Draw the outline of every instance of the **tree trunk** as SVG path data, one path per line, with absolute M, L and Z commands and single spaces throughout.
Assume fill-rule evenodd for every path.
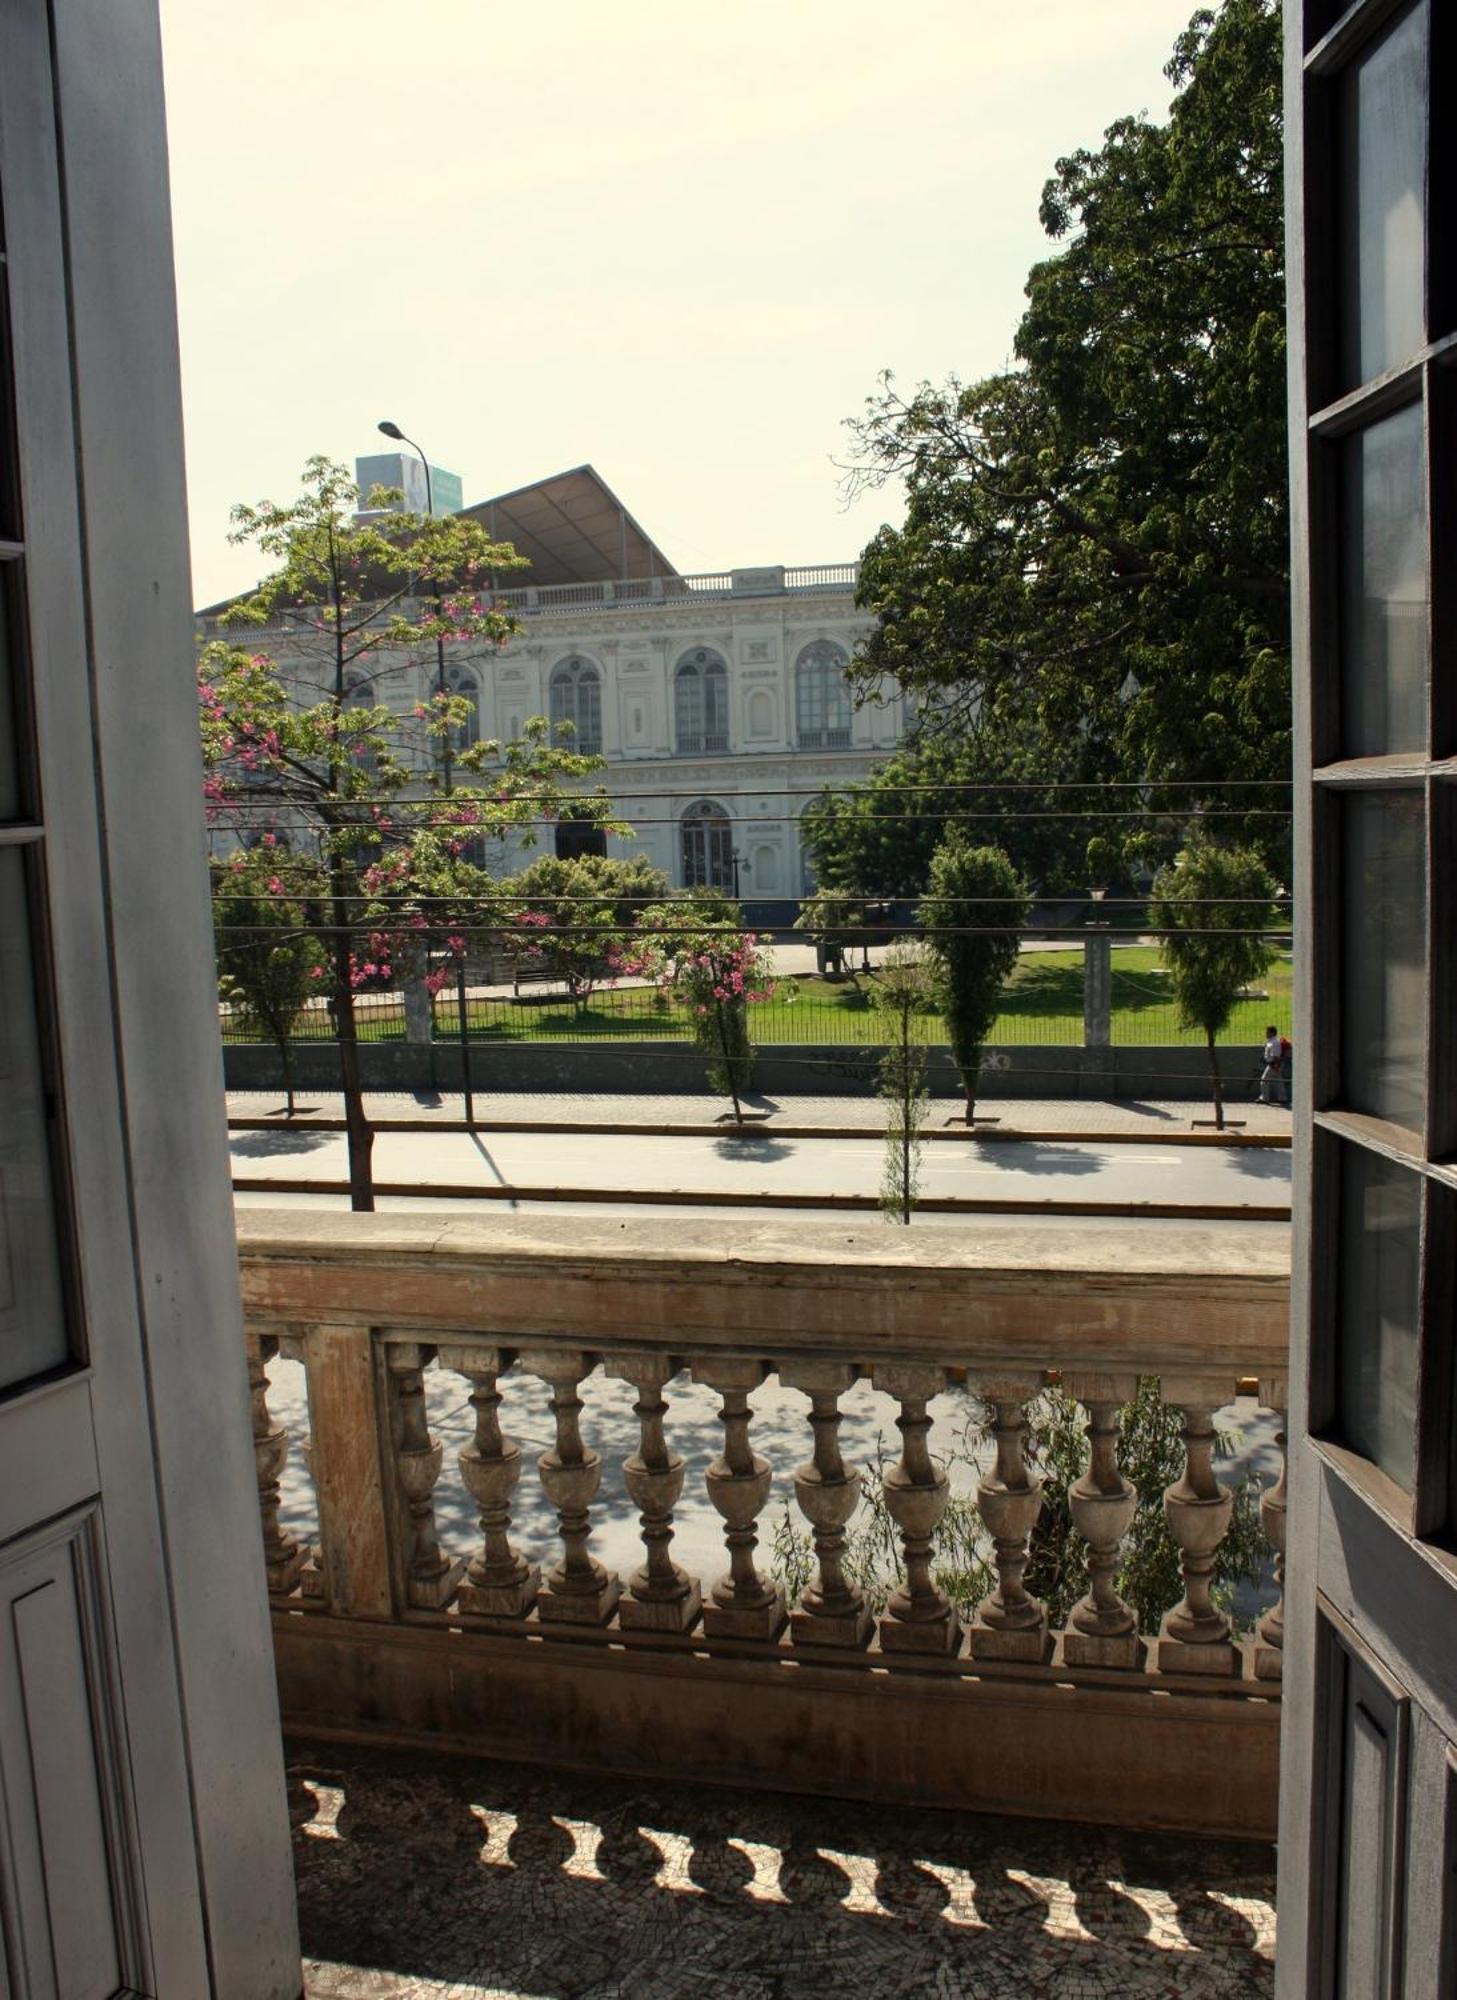
M 296 1108 L 290 1038 L 286 1034 L 278 1037 L 278 1042 L 286 1099 L 286 1116 L 292 1119 Z
M 358 1212 L 372 1212 L 375 1206 L 372 1176 L 373 1133 L 365 1114 L 359 1064 L 347 903 L 337 886 L 330 900 L 334 927 L 335 1011 L 348 1152 L 351 1208 Z
M 742 1125 L 742 1112 L 724 1002 L 715 1000 L 715 1012 L 721 1049 L 723 1053 L 725 1070 L 733 1105 L 735 1122 Z
M 428 1045 L 433 1041 L 433 1015 L 432 998 L 422 975 L 410 975 L 400 981 L 405 1020 L 407 1044 Z
M 1205 1031 L 1211 1072 L 1213 1101 L 1215 1117 L 1214 1121 L 1216 1129 L 1222 1131 L 1224 1127 L 1224 1111 L 1222 1089 L 1222 1081 L 1215 1046 L 1215 1034 L 1212 1028 Z

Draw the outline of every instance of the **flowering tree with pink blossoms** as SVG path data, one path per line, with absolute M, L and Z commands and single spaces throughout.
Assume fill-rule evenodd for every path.
M 493 654 L 517 627 L 492 598 L 490 578 L 522 560 L 469 519 L 382 511 L 358 519 L 359 491 L 345 468 L 322 457 L 309 460 L 298 500 L 234 508 L 233 540 L 252 543 L 274 567 L 255 591 L 228 609 L 224 623 L 265 629 L 253 650 L 221 637 L 202 647 L 198 675 L 207 804 L 213 823 L 252 843 L 270 831 L 297 856 L 294 897 L 323 953 L 322 989 L 333 1015 L 340 1054 L 353 1207 L 373 1208 L 372 1133 L 362 1105 L 354 997 L 359 985 L 426 971 L 437 938 L 455 938 L 460 959 L 472 934 L 496 922 L 496 886 L 480 862 L 486 843 L 510 835 L 527 843 L 568 804 L 575 818 L 610 822 L 606 795 L 579 787 L 603 762 L 552 743 L 546 721 L 536 717 L 510 745 L 475 738 L 472 701 L 436 681 L 426 702 L 389 701 L 391 681 L 418 688 L 422 660 L 433 666 L 442 647 L 461 665 Z M 367 498 L 377 511 L 399 497 L 377 490 Z
M 654 972 L 660 983 L 688 1012 L 696 1043 L 707 1059 L 710 1086 L 730 1096 L 735 1123 L 743 1123 L 742 1097 L 752 1074 L 754 1052 L 749 1025 L 749 1006 L 772 999 L 776 991 L 771 952 L 755 933 L 744 931 L 739 904 L 716 891 L 699 891 L 691 896 L 645 909 L 639 921 L 635 967 Z

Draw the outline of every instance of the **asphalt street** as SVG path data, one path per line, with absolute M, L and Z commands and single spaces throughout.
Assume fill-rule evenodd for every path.
M 771 1130 L 744 1136 L 663 1136 L 568 1132 L 531 1133 L 379 1132 L 374 1142 L 375 1183 L 428 1201 L 435 1192 L 469 1198 L 473 1191 L 560 1192 L 575 1202 L 627 1203 L 632 1197 L 756 1202 L 785 1194 L 800 1202 L 848 1196 L 872 1201 L 878 1196 L 885 1159 L 882 1142 L 843 1138 L 777 1138 Z M 1156 1204 L 1183 1209 L 1270 1211 L 1289 1203 L 1290 1155 L 1279 1149 L 1178 1147 L 1069 1141 L 982 1139 L 972 1136 L 924 1148 L 919 1189 L 924 1198 L 1015 1203 L 1032 1211 L 1051 1203 Z M 347 1178 L 347 1147 L 342 1133 L 304 1127 L 231 1132 L 233 1178 L 250 1190 L 336 1190 Z

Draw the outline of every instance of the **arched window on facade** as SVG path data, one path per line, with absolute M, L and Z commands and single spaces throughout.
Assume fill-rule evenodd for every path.
M 733 892 L 733 838 L 730 820 L 723 806 L 712 800 L 700 799 L 688 807 L 681 819 L 682 886 L 686 888 L 708 887 Z
M 682 658 L 675 669 L 675 730 L 677 750 L 681 754 L 705 754 L 729 750 L 729 708 L 727 667 L 721 655 L 709 648 L 697 648 Z
M 372 680 L 357 674 L 349 674 L 346 679 L 342 705 L 345 710 L 372 710 L 382 702 Z M 378 753 L 372 748 L 351 744 L 351 757 L 354 768 L 372 779 L 378 771 Z
M 447 689 L 451 694 L 465 697 L 472 705 L 467 719 L 451 730 L 451 749 L 456 752 L 473 747 L 480 739 L 479 682 L 475 672 L 462 667 L 454 666 L 447 669 L 446 676 Z
M 796 665 L 796 703 L 797 741 L 800 748 L 849 748 L 851 741 L 851 702 L 846 677 L 848 657 L 843 648 L 830 641 L 818 640 L 801 650 Z
M 550 719 L 553 740 L 568 748 L 587 754 L 600 754 L 602 746 L 601 709 L 601 677 L 598 667 L 589 660 L 574 656 L 561 661 L 552 671 L 549 686 Z M 563 723 L 571 726 L 569 732 L 562 729 Z

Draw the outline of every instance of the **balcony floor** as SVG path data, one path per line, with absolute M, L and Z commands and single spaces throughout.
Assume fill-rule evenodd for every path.
M 499 1762 L 291 1741 L 288 1760 L 308 2000 L 762 2000 L 1155 2000 L 1256 2000 L 1273 1992 L 1274 1859 L 1269 1847 L 655 1781 L 620 1780 Z

